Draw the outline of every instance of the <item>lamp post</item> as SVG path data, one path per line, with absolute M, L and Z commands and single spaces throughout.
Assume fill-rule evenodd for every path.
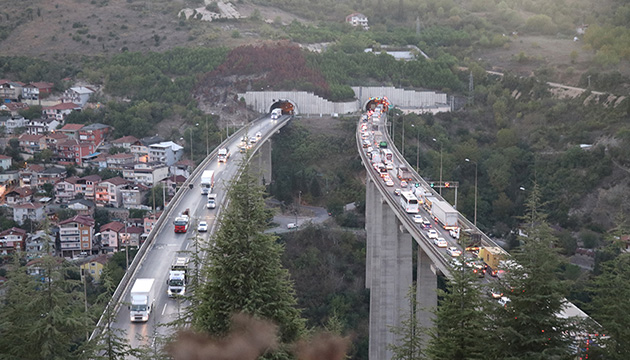
M 195 161 L 193 159 L 193 145 L 192 138 L 193 132 L 194 131 L 190 130 L 190 140 L 191 156 L 191 161 Z M 196 123 L 195 126 L 198 127 L 199 125 L 199 123 Z
M 206 115 L 206 130 L 205 128 L 206 136 L 206 156 L 210 155 L 209 154 L 209 141 L 208 124 L 208 118 Z
M 478 166 L 477 162 L 474 162 L 467 158 L 464 160 L 468 162 L 474 163 L 475 167 L 475 191 L 474 210 L 474 224 L 476 228 L 477 212 L 477 203 L 478 185 L 477 181 L 478 177 Z
M 439 189 L 439 193 L 441 196 L 442 192 L 442 184 L 443 164 L 443 147 L 442 142 L 439 142 L 440 146 L 440 165 L 439 184 L 440 182 Z M 432 139 L 432 140 L 437 143 L 439 141 L 435 138 Z
M 402 156 L 404 159 L 405 152 L 405 148 L 404 144 L 405 138 L 404 132 L 405 128 L 404 123 L 404 115 L 402 118 Z
M 418 127 L 417 130 L 417 146 L 416 163 L 416 171 L 419 172 L 419 149 L 420 145 L 419 138 L 419 133 L 420 127 Z M 414 124 L 410 125 L 415 128 L 415 126 Z

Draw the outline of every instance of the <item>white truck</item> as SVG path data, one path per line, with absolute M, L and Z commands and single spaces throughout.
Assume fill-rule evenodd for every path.
M 155 300 L 155 295 L 154 278 L 140 278 L 135 281 L 130 293 L 130 304 L 129 308 L 130 312 L 130 322 L 144 322 L 148 321 L 151 312 L 154 306 Z
M 210 191 L 211 193 L 213 186 L 214 188 L 214 170 L 204 170 L 201 177 L 201 194 L 203 195 L 207 195 Z
M 458 213 L 448 202 L 441 200 L 435 199 L 431 205 L 431 212 L 432 214 L 442 226 L 445 229 L 449 230 L 458 228 Z
M 209 193 L 207 199 L 207 203 L 206 208 L 208 209 L 212 209 L 216 208 L 216 200 L 217 194 L 213 193 Z
M 186 291 L 186 286 L 188 282 L 188 276 L 189 258 L 185 257 L 176 257 L 170 268 L 169 275 L 167 282 L 167 295 L 170 297 L 180 296 L 184 296 Z
M 281 115 L 282 117 L 282 109 L 280 108 L 276 108 L 271 111 L 271 118 L 272 120 L 276 120 L 280 118 Z
M 218 159 L 218 162 L 221 162 L 226 163 L 230 156 L 230 153 L 228 148 L 220 148 L 218 151 L 217 155 Z

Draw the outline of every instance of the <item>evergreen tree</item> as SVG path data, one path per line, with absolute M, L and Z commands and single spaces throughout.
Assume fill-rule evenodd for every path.
M 401 326 L 389 328 L 396 338 L 396 344 L 388 344 L 388 348 L 393 352 L 392 360 L 414 360 L 421 359 L 422 338 L 420 333 L 421 329 L 416 314 L 417 305 L 416 296 L 416 287 L 414 283 L 411 287 L 407 295 L 409 302 L 409 309 L 402 309 L 402 317 Z
M 454 266 L 446 285 L 446 290 L 438 290 L 438 295 L 441 300 L 438 307 L 435 311 L 434 327 L 429 330 L 430 339 L 425 351 L 429 359 L 442 360 L 486 359 L 488 355 L 487 349 L 489 340 L 488 331 L 490 324 L 487 315 L 488 299 L 483 297 L 481 285 L 477 276 L 465 266 L 459 264 Z
M 28 275 L 26 266 L 20 264 L 16 256 L 12 269 L 8 274 L 6 287 L 7 291 L 0 307 L 0 348 L 5 359 L 78 359 L 82 356 L 86 338 L 89 329 L 87 316 L 84 312 L 84 298 L 80 280 L 74 280 L 70 278 L 71 265 L 59 258 L 46 255 L 40 259 L 36 265 L 40 270 L 40 274 L 36 276 Z
M 207 262 L 202 266 L 201 279 L 206 280 L 200 284 L 195 294 L 197 305 L 194 311 L 193 326 L 198 330 L 222 337 L 228 334 L 232 315 L 241 312 L 273 321 L 279 326 L 280 343 L 288 344 L 298 339 L 304 331 L 304 322 L 296 306 L 297 302 L 288 271 L 282 267 L 281 258 L 283 247 L 276 242 L 277 236 L 262 233 L 267 225 L 267 214 L 264 208 L 263 189 L 251 173 L 246 164 L 242 169 L 240 178 L 232 185 L 228 193 L 229 205 L 221 217 L 221 225 L 213 238 L 214 244 L 207 249 Z
M 540 193 L 536 183 L 526 203 L 527 236 L 521 238 L 521 247 L 513 254 L 515 262 L 509 262 L 501 282 L 503 293 L 511 300 L 503 307 L 497 305 L 494 314 L 496 319 L 493 334 L 497 336 L 496 341 L 488 342 L 496 351 L 496 358 L 507 359 L 570 359 L 570 339 L 569 335 L 573 330 L 569 319 L 565 319 L 558 316 L 562 311 L 565 301 L 564 294 L 566 290 L 557 275 L 560 263 L 556 252 L 552 245 L 555 239 L 545 219 L 545 215 L 540 208 Z

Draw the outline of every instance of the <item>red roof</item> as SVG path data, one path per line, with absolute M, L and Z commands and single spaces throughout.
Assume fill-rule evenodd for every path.
M 12 159 L 10 158 L 12 157 L 4 155 L 0 155 L 0 160 Z
M 82 108 L 78 105 L 73 103 L 61 103 L 51 106 L 43 107 L 43 110 L 67 110 L 78 109 Z M 77 124 L 71 124 L 74 125 L 79 125 Z
M 77 131 L 81 129 L 84 125 L 82 124 L 67 124 L 61 128 L 60 131 Z M 74 105 L 76 104 L 68 103 L 66 104 L 70 104 Z
M 139 140 L 135 137 L 130 135 L 128 136 L 124 136 L 120 138 L 113 140 L 112 143 L 120 144 L 123 143 L 133 143 Z
M 36 142 L 40 140 L 43 136 L 44 135 L 26 134 L 27 133 L 20 135 L 19 140 L 22 141 L 27 141 Z
M 133 154 L 125 153 L 119 153 L 112 155 L 108 156 L 109 159 L 118 159 L 133 158 L 134 156 Z
M 72 176 L 68 177 L 61 181 L 73 184 L 76 184 L 79 177 L 75 176 Z
M 54 84 L 53 83 L 43 82 L 33 82 L 29 84 L 39 89 L 44 89 L 53 88 L 54 86 Z
M 78 223 L 87 226 L 93 226 L 95 222 L 93 218 L 89 216 L 79 215 L 77 215 L 72 218 L 63 221 L 58 224 L 60 225 L 72 223 Z
M 127 227 L 127 233 L 132 234 L 140 234 L 144 233 L 144 228 L 142 227 L 133 226 L 131 227 Z
M 14 227 L 10 228 L 1 232 L 0 233 L 0 237 L 2 236 L 13 235 L 15 234 L 20 235 L 23 237 L 27 234 L 26 230 L 21 229 L 19 228 Z
M 125 228 L 123 227 L 125 227 L 123 223 L 117 221 L 113 221 L 113 222 L 108 223 L 101 226 L 100 231 L 103 232 L 109 230 L 111 230 L 118 233 L 119 232 Z
M 115 185 L 122 185 L 128 183 L 128 181 L 122 178 L 117 176 L 118 177 L 115 177 L 101 181 L 101 183 L 107 182 L 112 184 Z
M 45 205 L 35 202 L 37 203 L 27 203 L 15 205 L 13 206 L 14 208 L 27 209 L 38 209 L 43 207 Z

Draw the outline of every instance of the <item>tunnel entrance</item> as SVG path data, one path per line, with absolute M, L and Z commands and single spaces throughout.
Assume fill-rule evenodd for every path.
M 375 109 L 381 104 L 383 108 L 383 112 L 387 112 L 391 104 L 387 98 L 388 97 L 371 97 L 366 103 L 365 107 L 365 111 L 372 111 Z
M 280 99 L 278 100 L 273 100 L 273 103 L 270 108 L 270 112 L 278 108 L 282 109 L 282 114 L 285 115 L 295 115 L 298 113 L 297 108 L 293 102 L 289 100 L 285 99 Z

